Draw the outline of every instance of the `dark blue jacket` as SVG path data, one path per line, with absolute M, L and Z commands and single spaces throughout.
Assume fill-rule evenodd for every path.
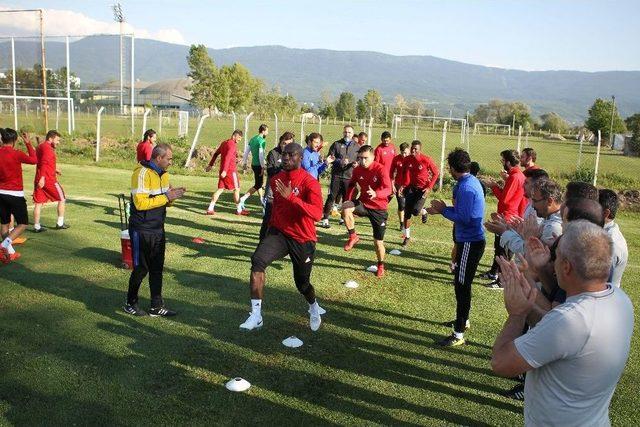
M 482 186 L 479 180 L 471 174 L 465 174 L 459 178 L 453 190 L 454 206 L 445 208 L 443 212 L 444 217 L 454 222 L 455 226 L 455 238 L 456 242 L 473 242 L 480 241 L 485 239 L 483 224 L 485 205 L 485 201 Z

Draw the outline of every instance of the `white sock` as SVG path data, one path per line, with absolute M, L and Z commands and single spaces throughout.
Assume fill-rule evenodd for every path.
M 209 206 L 208 209 L 208 211 L 213 211 L 215 208 L 215 203 L 212 201 Z
M 425 208 L 422 208 L 421 213 L 423 215 L 427 214 L 427 212 Z
M 456 338 L 459 339 L 463 339 L 464 335 L 463 333 L 456 332 L 454 331 L 453 333 Z
M 58 217 L 57 221 L 57 225 L 60 226 L 64 225 L 64 217 Z
M 40 223 L 35 223 L 34 225 L 34 229 L 39 230 L 41 227 Z
M 243 205 L 244 205 L 244 204 L 250 195 L 248 194 L 243 195 L 240 199 L 240 204 Z
M 262 300 L 260 299 L 251 299 L 252 314 L 256 313 L 260 315 L 261 315 L 261 304 Z
M 410 227 L 409 227 L 405 229 L 404 228 L 404 233 L 406 238 L 410 238 Z
M 309 304 L 311 313 L 313 315 L 318 315 L 318 312 L 319 306 L 316 300 L 313 304 Z
M 241 201 L 240 203 L 238 203 L 236 208 L 238 213 L 240 213 L 243 209 L 244 207 Z
M 1 246 L 6 249 L 9 254 L 13 254 L 16 252 L 15 251 L 12 245 L 12 240 L 8 237 L 2 241 Z
M 401 229 L 403 235 L 407 235 L 405 234 L 406 232 L 406 228 L 405 230 L 404 226 L 402 226 Z

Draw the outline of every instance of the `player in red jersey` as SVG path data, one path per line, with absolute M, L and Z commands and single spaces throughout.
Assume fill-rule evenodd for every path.
M 211 201 L 205 215 L 215 215 L 215 205 L 218 199 L 224 190 L 232 190 L 234 195 L 234 201 L 238 206 L 240 198 L 240 185 L 237 173 L 237 145 L 241 140 L 244 133 L 240 130 L 234 130 L 230 139 L 223 141 L 214 154 L 208 165 L 205 169 L 208 173 L 211 170 L 218 156 L 221 156 L 221 163 L 218 184 L 218 188 L 214 193 Z M 236 214 L 245 215 L 246 211 L 242 210 Z
M 374 155 L 374 161 L 381 164 L 384 168 L 389 176 L 391 176 L 391 171 L 396 154 L 396 148 L 392 141 L 391 135 L 389 131 L 384 131 L 381 135 L 381 143 L 375 148 Z
M 389 197 L 392 193 L 392 185 L 388 172 L 383 165 L 375 161 L 372 146 L 366 145 L 359 149 L 357 159 L 358 166 L 354 170 L 347 191 L 347 199 L 342 206 L 342 215 L 349 234 L 348 240 L 344 247 L 345 251 L 350 251 L 360 238 L 355 231 L 355 222 L 354 215 L 362 217 L 368 217 L 372 225 L 375 249 L 377 260 L 377 277 L 382 277 L 384 273 L 384 257 L 385 253 L 384 238 L 388 216 L 387 210 Z M 360 189 L 358 200 L 352 200 L 357 185 Z
M 260 242 L 251 258 L 250 290 L 252 311 L 246 321 L 240 325 L 241 329 L 250 330 L 264 326 L 261 311 L 266 268 L 274 261 L 289 255 L 293 266 L 293 276 L 297 289 L 309 303 L 310 327 L 313 332 L 319 329 L 324 311 L 317 303 L 314 288 L 310 281 L 317 239 L 315 223 L 322 217 L 323 205 L 320 183 L 301 167 L 303 148 L 297 143 L 291 143 L 284 146 L 282 156 L 283 170 L 273 176 L 269 183 L 273 193 L 273 206 L 268 229 L 264 238 Z
M 0 246 L 0 261 L 7 263 L 19 258 L 20 254 L 15 251 L 13 247 L 14 242 L 26 228 L 28 224 L 28 217 L 26 201 L 24 195 L 23 183 L 22 164 L 37 164 L 36 151 L 32 146 L 26 133 L 22 134 L 23 141 L 28 153 L 14 149 L 17 138 L 17 132 L 11 128 L 0 129 L 1 144 L 0 149 L 0 219 L 2 239 Z M 10 231 L 11 216 L 14 218 L 15 227 Z
M 398 217 L 400 225 L 400 229 L 404 230 L 404 220 L 405 200 L 404 193 L 397 191 L 408 183 L 404 182 L 405 177 L 403 169 L 404 160 L 410 154 L 409 143 L 402 143 L 399 147 L 399 154 L 396 155 L 393 160 L 390 173 L 390 177 L 393 183 L 393 192 L 397 199 L 398 211 Z
M 61 135 L 55 130 L 50 130 L 46 135 L 45 141 L 39 144 L 36 150 L 38 160 L 36 170 L 33 198 L 35 204 L 34 211 L 34 228 L 35 232 L 42 232 L 48 230 L 40 225 L 40 217 L 43 204 L 49 202 L 57 202 L 57 212 L 58 216 L 55 228 L 59 230 L 70 228 L 64 221 L 65 203 L 66 199 L 64 191 L 56 177 L 62 173 L 57 169 L 55 148 L 60 144 L 60 139 Z
M 404 228 L 403 231 L 404 238 L 402 246 L 405 247 L 409 244 L 410 238 L 410 231 L 411 217 L 416 216 L 422 213 L 422 222 L 425 223 L 427 217 L 426 212 L 423 208 L 427 197 L 429 193 L 437 181 L 439 174 L 438 168 L 431 157 L 421 153 L 421 142 L 415 139 L 411 144 L 411 155 L 407 156 L 403 164 L 403 168 L 405 176 L 404 181 L 407 185 L 402 187 L 399 191 L 403 193 L 405 198 Z
M 152 151 L 154 147 L 157 137 L 156 132 L 152 129 L 148 129 L 144 133 L 142 141 L 139 142 L 136 149 L 136 161 L 139 162 L 144 161 L 149 162 L 151 159 Z

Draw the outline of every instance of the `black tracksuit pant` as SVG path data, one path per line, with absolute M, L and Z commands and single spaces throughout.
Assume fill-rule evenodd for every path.
M 454 329 L 456 332 L 463 333 L 465 329 L 465 324 L 468 319 L 471 306 L 471 286 L 479 263 L 483 255 L 485 247 L 485 240 L 473 242 L 456 242 L 456 265 L 454 282 L 456 301 L 456 319 Z
M 138 294 L 142 281 L 149 274 L 149 281 L 152 307 L 158 307 L 162 306 L 162 289 L 163 271 L 165 256 L 165 231 L 155 232 L 141 231 L 130 228 L 129 232 L 132 246 L 133 270 L 130 276 L 127 298 L 127 304 L 134 304 L 138 302 Z
M 346 195 L 350 180 L 350 178 L 346 178 L 336 175 L 332 175 L 330 183 L 329 191 L 324 207 L 323 214 L 323 219 L 327 219 L 329 216 L 332 208 L 338 197 L 341 196 L 343 202 L 347 201 L 346 199 Z

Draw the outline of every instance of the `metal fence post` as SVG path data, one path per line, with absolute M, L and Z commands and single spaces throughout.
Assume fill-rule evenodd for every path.
M 246 152 L 249 136 L 249 122 L 254 113 L 250 112 L 245 118 L 244 134 L 245 136 L 243 140 L 244 142 L 244 148 L 243 153 Z
M 143 139 L 144 137 L 144 133 L 146 132 L 147 126 L 147 118 L 149 114 L 152 111 L 149 109 L 145 109 L 143 116 L 142 136 Z
M 601 130 L 598 130 L 598 134 L 597 149 L 595 163 L 594 172 L 593 185 L 596 186 L 597 182 L 599 164 L 601 147 Z
M 447 127 L 448 124 L 446 120 L 444 123 L 442 134 L 441 152 L 440 167 L 439 186 L 439 190 L 442 191 L 443 183 L 444 168 L 445 154 Z
M 98 111 L 97 114 L 96 136 L 96 142 L 95 163 L 99 162 L 100 151 L 101 137 L 101 116 L 105 108 L 103 105 Z
M 186 168 L 193 154 L 196 145 L 199 138 L 200 132 L 203 125 L 205 119 L 209 117 L 209 114 L 205 114 L 200 117 L 200 118 L 196 132 L 186 160 L 185 163 L 184 167 Z

